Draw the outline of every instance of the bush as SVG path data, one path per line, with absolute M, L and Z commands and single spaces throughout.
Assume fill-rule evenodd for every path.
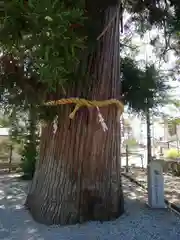
M 24 175 L 24 177 L 27 177 L 27 179 L 32 179 L 35 171 L 35 167 L 37 156 L 37 154 L 36 143 L 32 143 L 34 142 L 30 143 L 26 143 L 23 150 L 22 154 L 22 158 L 21 161 L 22 161 L 21 165 Z
M 35 107 L 31 105 L 29 109 L 29 113 L 28 120 L 26 126 L 26 134 L 24 137 L 24 141 L 22 155 L 22 165 L 21 163 L 22 170 L 24 174 L 24 178 L 30 179 L 33 178 L 33 177 L 35 170 L 36 161 L 38 156 L 39 136 L 39 134 L 37 128 L 37 112 Z
M 167 152 L 165 153 L 165 157 L 171 159 L 175 159 L 180 158 L 180 151 L 179 151 L 176 149 L 171 149 L 167 150 Z
M 138 143 L 136 139 L 132 138 L 130 139 L 124 140 L 123 144 L 124 146 L 128 145 L 129 148 L 133 147 L 131 148 L 136 147 L 138 146 Z

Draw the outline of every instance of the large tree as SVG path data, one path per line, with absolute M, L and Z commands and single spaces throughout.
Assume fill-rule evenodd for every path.
M 103 100 L 111 98 L 120 98 L 119 57 L 119 21 L 120 9 L 116 2 L 111 4 L 103 3 L 95 5 L 87 0 L 86 5 L 87 13 L 82 10 L 86 7 L 81 5 L 81 1 L 77 1 L 77 6 L 73 7 L 74 3 L 54 1 L 54 6 L 50 1 L 40 2 L 32 1 L 25 6 L 16 1 L 6 4 L 6 18 L 2 31 L 2 35 L 14 28 L 17 23 L 19 28 L 12 32 L 8 43 L 2 39 L 4 53 L 12 53 L 5 56 L 7 61 L 12 67 L 11 71 L 12 79 L 10 88 L 14 90 L 22 101 L 27 101 L 33 104 L 43 101 L 59 99 L 63 96 L 67 97 L 83 97 L 89 99 Z M 46 126 L 42 126 L 42 131 L 40 147 L 40 158 L 38 162 L 30 191 L 27 197 L 26 204 L 33 216 L 37 221 L 50 224 L 55 223 L 63 224 L 80 222 L 91 219 L 104 220 L 115 218 L 123 213 L 123 200 L 120 175 L 120 124 L 117 120 L 117 110 L 115 105 L 101 110 L 104 119 L 109 131 L 103 131 L 97 119 L 98 109 L 80 109 L 77 113 L 74 120 L 69 120 L 69 115 L 72 110 L 71 107 L 67 107 L 42 108 L 42 115 L 49 116 L 46 120 Z M 24 70 L 24 76 L 16 79 L 16 85 L 12 84 L 14 75 L 18 67 L 20 75 Z M 55 134 L 53 130 L 53 119 L 58 115 L 58 127 Z M 26 60 L 27 64 L 23 68 L 20 64 Z M 39 89 L 42 97 L 35 96 Z M 24 92 L 18 90 L 26 85 Z M 32 82 L 32 77 L 39 80 Z M 29 97 L 23 98 L 24 93 Z M 104 31 L 108 24 L 108 29 Z M 2 64 L 6 60 L 2 59 Z
M 121 99 L 119 39 L 119 24 L 122 19 L 122 8 L 117 0 L 95 1 L 85 1 L 77 0 L 75 5 L 73 0 L 65 1 L 52 1 L 48 0 L 38 1 L 32 0 L 23 2 L 15 0 L 5 2 L 1 14 L 1 26 L 0 37 L 1 47 L 4 55 L 1 59 L 2 81 L 2 100 L 6 98 L 7 91 L 12 92 L 8 97 L 8 101 L 16 101 L 22 106 L 42 105 L 44 101 L 55 100 L 64 97 L 81 97 L 89 99 L 103 100 L 111 98 Z M 55 223 L 66 224 L 80 222 L 87 220 L 107 220 L 117 217 L 122 214 L 124 209 L 120 173 L 120 121 L 117 121 L 117 111 L 116 106 L 107 107 L 100 110 L 109 131 L 103 131 L 97 120 L 98 109 L 80 109 L 77 113 L 74 120 L 69 120 L 69 115 L 72 110 L 69 106 L 42 107 L 38 108 L 39 118 L 46 119 L 46 125 L 43 125 L 40 146 L 40 158 L 37 163 L 34 177 L 26 202 L 26 206 L 37 221 L 49 224 Z M 147 1 L 133 1 L 129 3 L 128 10 L 137 14 L 147 20 L 158 7 Z M 54 118 L 58 119 L 56 133 L 53 128 L 53 122 Z M 136 2 L 143 6 L 137 10 Z M 134 18 L 133 21 L 139 22 L 139 18 Z M 7 76 L 10 81 L 7 82 Z

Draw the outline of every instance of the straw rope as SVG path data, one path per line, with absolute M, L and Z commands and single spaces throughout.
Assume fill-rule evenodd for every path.
M 98 108 L 107 106 L 115 104 L 116 105 L 118 109 L 119 115 L 121 115 L 124 109 L 124 107 L 122 103 L 118 100 L 116 99 L 112 99 L 100 101 L 92 100 L 92 101 L 81 98 L 62 98 L 62 99 L 54 101 L 50 101 L 45 103 L 46 106 L 53 106 L 69 104 L 76 104 L 76 105 L 73 111 L 69 116 L 72 120 L 74 118 L 77 111 L 82 107 L 86 107 L 90 108 L 94 107 Z

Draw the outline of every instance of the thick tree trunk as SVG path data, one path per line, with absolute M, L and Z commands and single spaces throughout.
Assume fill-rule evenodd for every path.
M 97 119 L 97 109 L 80 109 L 77 113 L 74 120 L 70 120 L 68 117 L 72 109 L 67 106 L 63 106 L 63 118 L 59 117 L 59 122 L 57 130 L 53 135 L 53 124 L 49 124 L 43 128 L 41 139 L 40 159 L 37 164 L 36 169 L 31 188 L 26 201 L 26 206 L 30 211 L 35 220 L 42 223 L 49 224 L 71 224 L 91 220 L 109 220 L 117 217 L 123 213 L 124 208 L 120 174 L 120 119 L 117 120 L 117 111 L 116 106 L 111 106 L 100 110 L 108 128 L 107 132 L 103 130 Z M 100 52 L 97 54 L 93 64 L 93 77 L 97 78 L 86 97 L 89 99 L 103 99 L 120 97 L 119 54 L 119 13 L 117 7 L 113 7 L 106 12 L 105 26 L 116 15 L 114 21 L 102 38 L 99 45 Z M 75 95 L 79 97 L 81 90 L 79 85 L 79 94 Z

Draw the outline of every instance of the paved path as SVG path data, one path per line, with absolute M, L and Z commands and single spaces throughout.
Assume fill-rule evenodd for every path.
M 106 222 L 102 224 L 97 222 L 91 222 L 81 225 L 62 227 L 47 227 L 36 223 L 32 220 L 27 211 L 24 210 L 23 205 L 27 189 L 27 182 L 19 182 L 10 175 L 4 177 L 0 176 L 0 239 L 3 240 L 69 240 L 67 239 L 76 240 L 133 240 L 180 240 L 180 218 L 173 213 L 166 210 L 150 210 L 145 206 L 146 196 L 142 190 L 128 181 L 127 179 L 123 179 L 124 190 L 126 202 L 126 213 L 116 221 Z

